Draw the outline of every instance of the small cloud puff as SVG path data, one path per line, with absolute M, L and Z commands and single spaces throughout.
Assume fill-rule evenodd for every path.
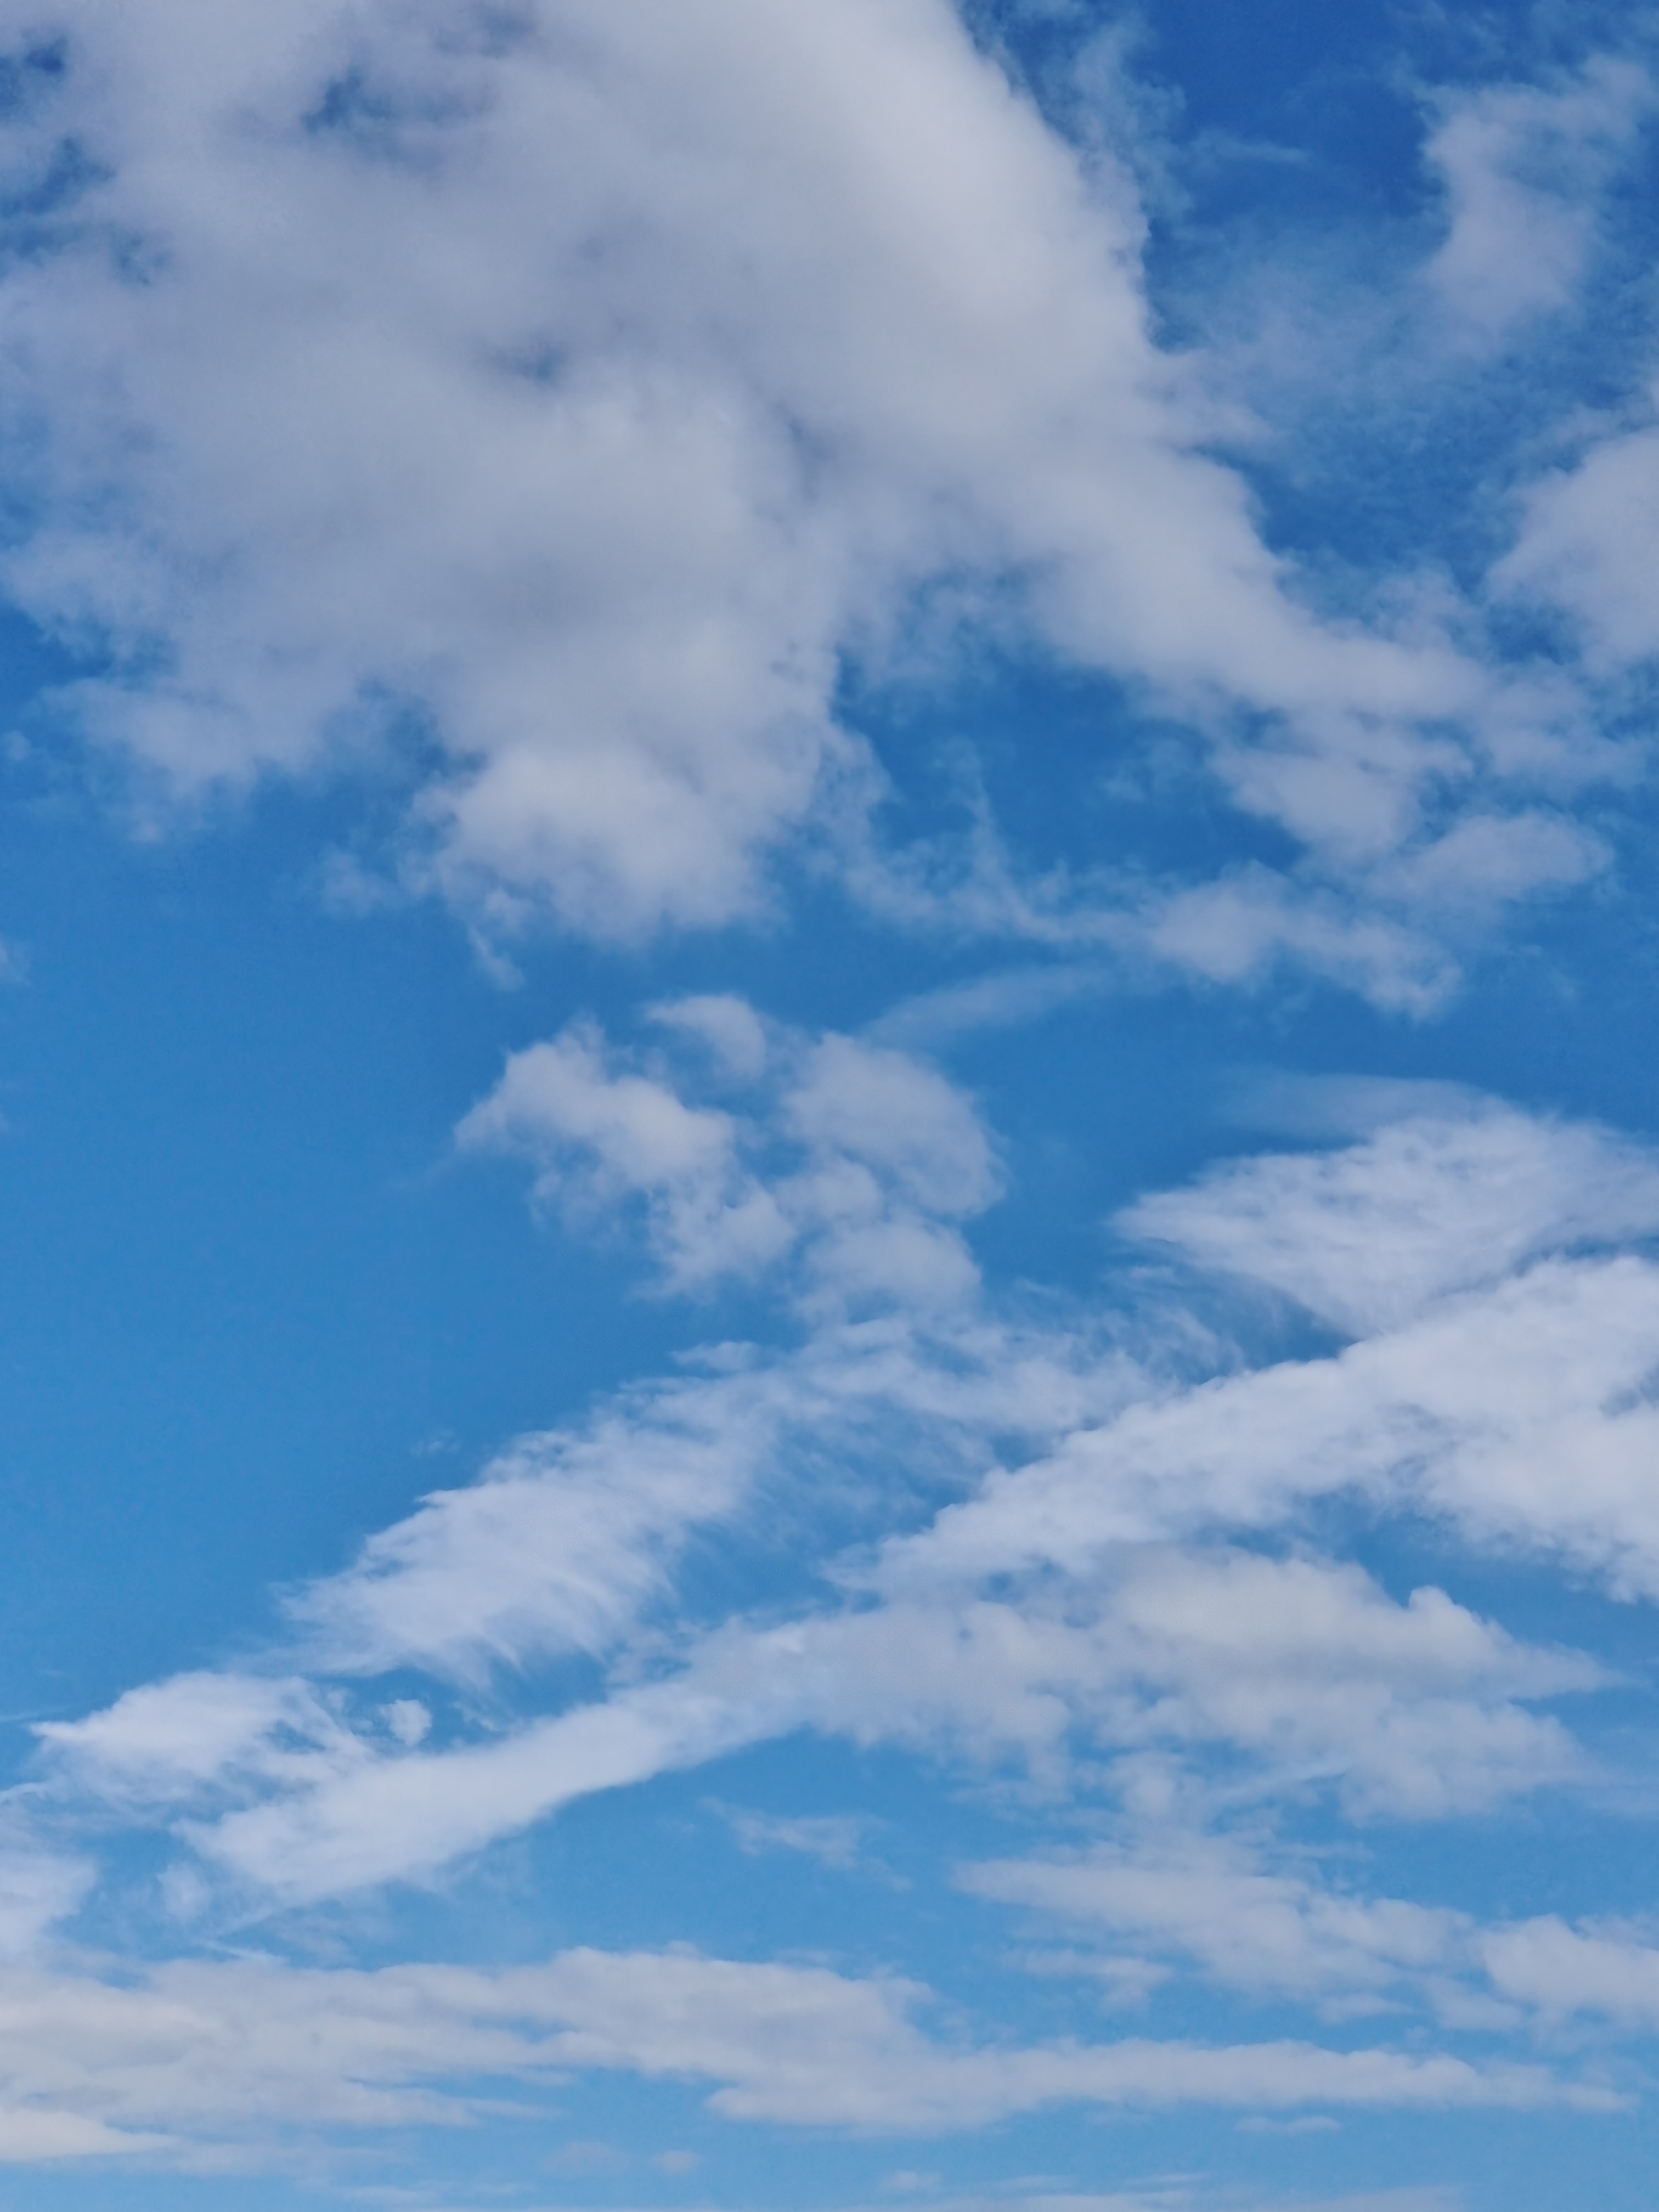
M 815 1316 L 851 1308 L 954 1306 L 973 1299 L 978 1274 L 954 1224 L 989 1206 L 1001 1187 L 993 1149 L 970 1102 L 926 1061 L 883 1045 L 833 1034 L 814 1041 L 774 1025 L 769 1034 L 749 1006 L 730 999 L 688 1000 L 653 1010 L 658 1026 L 712 1048 L 721 1075 L 757 1091 L 749 1112 L 687 1102 L 668 1069 L 617 1053 L 589 1022 L 510 1056 L 500 1084 L 459 1125 L 456 1142 L 466 1152 L 506 1152 L 532 1162 L 537 1197 L 583 1221 L 629 1202 L 639 1206 L 669 1289 L 689 1291 L 793 1263 L 799 1305 Z

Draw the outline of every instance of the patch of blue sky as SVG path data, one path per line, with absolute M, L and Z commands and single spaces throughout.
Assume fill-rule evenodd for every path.
M 313 807 L 285 824 L 273 797 L 253 832 L 135 848 L 92 836 L 84 812 L 44 801 L 9 816 L 8 904 L 28 938 L 32 983 L 5 996 L 7 1143 L 29 1169 L 6 1180 L 7 1243 L 31 1262 L 5 1279 L 9 1458 L 5 1635 L 12 1705 L 40 1717 L 104 1701 L 130 1676 L 195 1664 L 266 1614 L 263 1592 L 344 1553 L 421 1490 L 467 1476 L 505 1436 L 577 1409 L 590 1395 L 664 1362 L 685 1326 L 657 1303 L 635 1300 L 632 1255 L 580 1242 L 556 1262 L 525 1218 L 521 1194 L 451 1160 L 450 1129 L 499 1068 L 504 1037 L 529 1039 L 595 998 L 568 973 L 533 1006 L 481 991 L 464 944 L 433 915 L 346 924 L 319 909 L 313 875 L 329 830 Z

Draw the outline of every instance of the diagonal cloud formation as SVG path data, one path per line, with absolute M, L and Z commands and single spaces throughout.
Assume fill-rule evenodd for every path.
M 103 1715 L 40 1729 L 66 1785 L 151 1808 L 235 1881 L 291 1903 L 435 1870 L 571 1801 L 805 1728 L 1026 1771 L 1052 1788 L 1073 1767 L 1164 1747 L 1335 1792 L 1352 1814 L 1437 1818 L 1589 1771 L 1561 1722 L 1529 1707 L 1606 1680 L 1586 1658 L 1525 1645 L 1431 1586 L 1399 1599 L 1297 1539 L 1310 1509 L 1347 1495 L 1391 1514 L 1443 1516 L 1469 1543 L 1526 1544 L 1604 1577 L 1616 1591 L 1659 1587 L 1659 1538 L 1645 1479 L 1656 1419 L 1646 1387 L 1659 1356 L 1659 1271 L 1637 1255 L 1599 1249 L 1653 1228 L 1659 1176 L 1645 1156 L 1595 1130 L 1539 1122 L 1480 1104 L 1399 1121 L 1341 1151 L 1257 1158 L 1132 1210 L 1123 1224 L 1370 1331 L 1334 1353 L 1195 1379 L 1116 1349 L 1097 1318 L 1062 1331 L 1018 1326 L 990 1310 L 968 1255 L 927 1301 L 823 1255 L 883 1221 L 913 1221 L 919 1238 L 994 1194 L 990 1149 L 965 1102 L 921 1063 L 843 1040 L 757 1039 L 732 1005 L 697 1002 L 665 1025 L 741 1036 L 750 1108 L 716 1113 L 696 1102 L 699 1078 L 619 1063 L 592 1031 L 520 1055 L 463 1133 L 530 1152 L 544 1195 L 633 1190 L 669 1285 L 768 1264 L 798 1287 L 802 1344 L 769 1355 L 726 1350 L 707 1373 L 626 1395 L 580 1429 L 524 1443 L 469 1488 L 439 1493 L 289 1607 L 337 1687 L 200 1675 L 133 1691 Z M 869 1515 L 867 1539 L 822 1553 L 818 1593 L 790 1618 L 698 1618 L 675 1597 L 677 1562 L 696 1527 L 720 1523 L 739 1540 L 758 1498 L 810 1499 L 825 1481 Z M 463 1717 L 437 1730 L 418 1700 L 363 1712 L 339 1678 L 415 1667 L 471 1686 L 564 1650 L 616 1665 L 609 1694 L 479 1734 Z M 729 1227 L 763 1206 L 785 1231 L 761 1257 Z
M 1117 1809 L 1112 1841 L 960 1867 L 961 1890 L 1097 1947 L 1033 1960 L 1142 1997 L 1175 1971 L 1312 2008 L 1329 2032 L 1368 2010 L 1425 2010 L 1443 2033 L 1518 2034 L 1555 2008 L 1644 2018 L 1649 1955 L 1622 1936 L 1536 1922 L 1481 1927 L 1464 1911 L 1331 1887 L 1271 1843 L 1273 1807 L 1325 1800 L 1354 1821 L 1442 1821 L 1595 1778 L 1595 1764 L 1549 1705 L 1611 1679 L 1583 1655 L 1523 1642 L 1431 1585 L 1397 1595 L 1316 1546 L 1309 1510 L 1346 1494 L 1393 1516 L 1444 1515 L 1470 1545 L 1526 1543 L 1634 1589 L 1651 1588 L 1659 1543 L 1648 1499 L 1659 1274 L 1637 1249 L 1656 1224 L 1656 1170 L 1645 1154 L 1601 1131 L 1529 1119 L 1462 1094 L 1389 1094 L 1397 1114 L 1356 1143 L 1251 1158 L 1136 1206 L 1119 1223 L 1249 1302 L 1268 1290 L 1354 1334 L 1329 1351 L 1259 1369 L 1168 1302 L 1038 1323 L 998 1311 L 972 1265 L 971 1218 L 1000 1189 L 996 1151 L 969 1099 L 914 1054 L 767 1025 L 736 1000 L 659 1007 L 648 1048 L 629 1054 L 588 1026 L 516 1056 L 463 1139 L 527 1158 L 543 1206 L 627 1206 L 665 1291 L 764 1279 L 784 1295 L 793 1345 L 718 1347 L 698 1369 L 602 1403 L 586 1423 L 520 1442 L 471 1486 L 434 1494 L 340 1572 L 288 1595 L 295 1638 L 258 1664 L 137 1686 L 101 1714 L 38 1725 L 43 1772 L 11 1805 L 31 1912 L 13 1948 L 28 1962 L 88 1878 L 52 1854 L 112 1821 L 170 1838 L 175 1911 L 243 1918 L 425 1881 L 566 1806 L 804 1730 L 897 1750 L 967 1778 L 1015 1779 L 1030 1804 Z M 210 2141 L 309 2096 L 293 2052 L 326 2047 L 339 2088 L 311 2112 L 321 2124 L 383 2126 L 454 2116 L 442 2079 L 586 2066 L 708 2081 L 714 2109 L 738 2119 L 879 2130 L 951 2129 L 1062 2102 L 1449 2107 L 1616 2102 L 1607 2087 L 1499 2060 L 1285 2041 L 1213 2048 L 1158 2038 L 1001 2049 L 924 2036 L 908 1985 L 851 1982 L 825 1969 L 579 1952 L 495 1978 L 416 1966 L 360 1976 L 179 1961 L 127 1990 L 21 1963 L 16 2141 L 98 2154 L 155 2136 Z M 689 1547 L 713 1527 L 733 1558 L 767 1516 L 761 1503 L 827 1532 L 798 1602 L 699 1611 Z M 842 1260 L 840 1239 L 896 1222 L 952 1241 L 960 1262 L 922 1297 Z M 246 2013 L 266 2023 L 221 2091 L 189 2052 Z M 159 2033 L 172 2056 L 137 2071 L 98 2041 L 106 2016 L 119 2046 Z M 782 1232 L 760 1245 L 730 1227 L 763 1207 Z M 1263 1808 L 1252 1843 L 1228 1829 L 1234 1802 Z M 593 1691 L 536 1668 L 577 1656 Z M 43 2030 L 63 2013 L 79 2056 Z

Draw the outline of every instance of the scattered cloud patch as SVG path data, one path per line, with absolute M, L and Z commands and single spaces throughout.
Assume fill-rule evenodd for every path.
M 1448 234 L 1425 272 L 1445 316 L 1470 342 L 1491 345 L 1530 319 L 1572 305 L 1595 239 L 1595 191 L 1625 153 L 1655 103 L 1654 86 L 1646 71 L 1634 62 L 1602 56 L 1589 61 L 1581 74 L 1554 87 L 1516 85 L 1488 88 L 1447 103 L 1425 148 L 1427 161 L 1443 183 L 1449 218 Z

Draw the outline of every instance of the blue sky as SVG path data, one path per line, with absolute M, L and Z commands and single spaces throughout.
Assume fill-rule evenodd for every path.
M 0 2164 L 30 2208 L 441 2212 L 1534 2212 L 1648 2205 L 1659 2107 L 1653 1607 L 1659 1601 L 1659 1103 L 1653 722 L 1659 574 L 1659 19 L 1640 11 L 1010 0 L 42 1 L 0 26 Z

